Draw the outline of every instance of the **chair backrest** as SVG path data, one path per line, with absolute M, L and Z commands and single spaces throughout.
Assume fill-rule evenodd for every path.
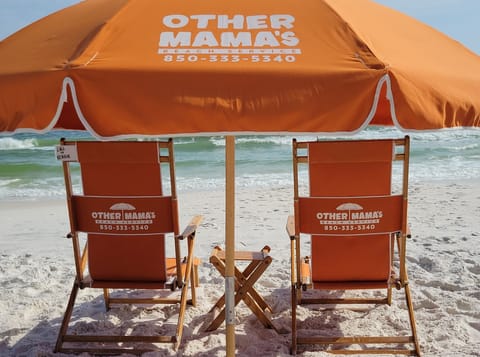
M 294 140 L 294 164 L 308 163 L 309 196 L 299 197 L 298 168 L 296 168 L 295 191 L 295 223 L 297 232 L 311 235 L 311 251 L 312 281 L 323 282 L 387 281 L 391 274 L 393 233 L 406 229 L 406 207 L 408 179 L 408 138 L 397 140 L 371 140 L 321 141 L 298 143 Z M 404 160 L 402 193 L 392 195 L 392 162 L 399 159 Z M 403 151 L 397 152 L 396 146 L 404 147 Z
M 69 142 L 63 141 L 57 151 L 63 157 L 72 235 L 81 232 L 87 233 L 88 261 L 89 274 L 94 281 L 138 281 L 160 282 L 166 280 L 165 234 L 171 233 L 178 235 L 178 218 L 173 159 L 173 142 L 135 142 L 131 141 L 113 142 L 101 142 L 87 141 Z M 80 168 L 82 189 L 80 193 L 73 193 L 70 163 L 78 161 Z M 165 196 L 162 184 L 161 161 L 169 164 L 171 185 L 169 194 Z

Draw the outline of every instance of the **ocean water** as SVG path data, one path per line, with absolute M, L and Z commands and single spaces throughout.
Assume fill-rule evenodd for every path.
M 55 159 L 54 149 L 62 136 L 72 140 L 92 138 L 85 132 L 67 132 L 63 131 L 40 135 L 28 134 L 17 134 L 10 136 L 0 136 L 0 200 L 19 199 L 60 198 L 64 197 L 64 187 L 61 163 Z M 411 158 L 410 181 L 451 180 L 476 179 L 480 181 L 480 130 L 466 129 L 411 133 Z M 293 185 L 291 143 L 293 136 L 236 136 L 236 187 L 259 187 L 286 186 Z M 209 137 L 180 137 L 174 139 L 177 185 L 178 190 L 200 190 L 223 189 L 225 185 L 225 139 L 219 135 Z M 370 128 L 360 133 L 346 138 L 398 138 L 405 134 L 394 128 Z M 294 136 L 300 140 L 316 140 L 316 136 Z

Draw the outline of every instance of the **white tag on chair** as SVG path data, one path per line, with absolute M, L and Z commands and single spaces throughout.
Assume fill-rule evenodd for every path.
M 56 156 L 57 160 L 64 161 L 78 161 L 77 149 L 76 145 L 57 145 L 56 148 Z

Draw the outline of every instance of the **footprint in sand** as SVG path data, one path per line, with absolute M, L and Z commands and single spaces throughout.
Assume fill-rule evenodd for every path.
M 472 273 L 477 275 L 480 274 L 480 265 L 477 264 L 471 267 L 467 267 L 468 270 Z
M 469 324 L 470 326 L 478 331 L 480 331 L 480 322 L 469 322 Z

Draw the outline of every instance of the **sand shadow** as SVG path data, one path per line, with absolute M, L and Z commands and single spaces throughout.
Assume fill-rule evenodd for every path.
M 80 301 L 75 304 L 69 326 L 68 334 L 79 335 L 108 335 L 125 334 L 133 336 L 140 336 L 175 335 L 178 318 L 179 304 L 170 305 L 116 304 L 111 306 L 110 310 L 106 311 L 102 293 L 100 289 L 85 289 L 84 291 L 80 290 L 78 298 Z M 31 329 L 14 329 L 2 332 L 0 346 L 4 357 L 31 356 L 51 356 L 59 357 L 68 355 L 61 353 L 53 353 L 63 319 L 63 315 L 50 319 L 41 321 Z M 135 343 L 127 345 L 140 349 L 155 350 L 154 356 L 173 356 L 177 355 L 172 343 Z M 132 298 L 142 297 L 146 298 L 159 295 L 158 290 L 154 293 L 149 291 L 122 291 L 123 295 Z M 26 333 L 8 349 L 2 350 L 2 344 L 9 345 L 9 337 L 18 336 L 22 331 Z M 97 348 L 101 346 L 96 343 L 83 343 L 81 348 Z M 184 323 L 184 335 L 191 334 L 191 328 Z M 65 296 L 65 308 L 69 297 Z M 81 355 L 88 356 L 88 352 Z M 165 292 L 166 296 L 170 292 Z M 68 342 L 65 347 L 69 346 Z
M 297 306 L 297 334 L 306 337 L 345 337 L 346 334 L 344 330 L 345 324 L 351 321 L 366 318 L 374 310 L 382 306 L 379 304 L 369 304 L 365 305 L 351 304 L 302 304 Z M 367 293 L 369 297 L 378 298 L 383 292 L 374 292 L 372 297 L 372 292 L 360 293 L 353 291 L 334 290 L 330 291 L 326 290 L 310 290 L 302 291 L 303 298 L 331 299 L 354 298 L 365 298 Z M 289 334 L 288 342 L 291 343 L 292 318 L 291 311 L 291 290 L 289 289 L 278 289 L 274 290 L 269 298 L 277 300 L 288 300 L 289 304 L 288 309 L 283 308 L 283 311 L 278 313 L 282 316 L 276 321 L 283 321 L 282 324 L 289 323 Z M 349 347 L 349 345 L 342 344 L 328 345 L 307 345 L 297 346 L 299 353 L 306 351 L 313 352 L 324 352 L 329 350 L 333 351 Z M 354 347 L 360 350 L 370 348 L 370 346 L 363 344 L 359 344 Z

